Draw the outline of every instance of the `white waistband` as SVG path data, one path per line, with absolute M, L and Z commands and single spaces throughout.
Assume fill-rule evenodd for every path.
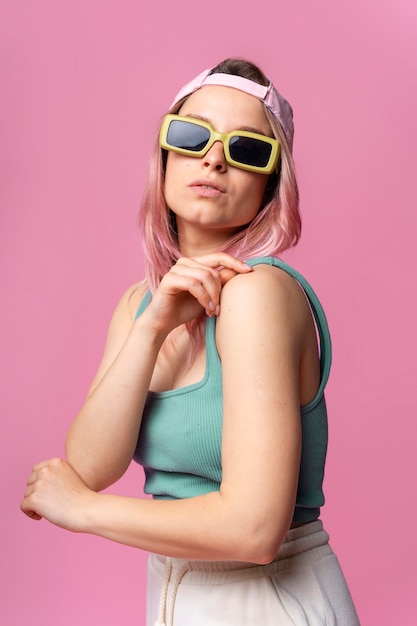
M 186 573 L 188 578 L 185 582 L 192 584 L 207 583 L 209 578 L 213 583 L 221 583 L 226 573 L 228 582 L 263 576 L 269 576 L 285 569 L 299 557 L 304 563 L 308 560 L 314 561 L 323 557 L 323 550 L 327 551 L 329 555 L 333 552 L 328 544 L 329 535 L 323 528 L 321 520 L 315 521 L 289 530 L 273 562 L 266 565 L 233 561 L 212 561 L 188 560 L 152 555 L 153 565 L 163 578 L 163 582 L 159 606 L 158 619 L 154 626 L 171 626 L 177 591 Z

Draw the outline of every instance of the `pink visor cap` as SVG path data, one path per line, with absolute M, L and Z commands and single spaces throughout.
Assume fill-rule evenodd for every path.
M 275 88 L 271 82 L 266 86 L 261 85 L 251 80 L 239 76 L 223 73 L 208 74 L 212 70 L 210 69 L 204 71 L 183 87 L 177 94 L 170 108 L 171 108 L 183 98 L 191 94 L 204 86 L 212 85 L 217 86 L 224 86 L 234 88 L 254 96 L 264 103 L 273 114 L 279 122 L 285 134 L 290 149 L 292 149 L 294 130 L 292 108 L 288 101 L 283 98 Z

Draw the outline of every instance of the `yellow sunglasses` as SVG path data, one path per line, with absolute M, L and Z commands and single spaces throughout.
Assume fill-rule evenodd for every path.
M 216 141 L 222 141 L 224 148 L 224 152 L 227 163 L 235 167 L 250 171 L 268 174 L 273 172 L 277 164 L 280 151 L 280 143 L 275 139 L 254 132 L 238 130 L 227 133 L 220 133 L 214 130 L 209 123 L 189 117 L 184 117 L 174 114 L 167 114 L 163 120 L 159 140 L 161 148 L 189 156 L 198 157 L 203 157 Z

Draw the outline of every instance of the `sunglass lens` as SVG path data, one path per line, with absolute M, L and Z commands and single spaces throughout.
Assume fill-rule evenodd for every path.
M 170 123 L 167 135 L 167 143 L 174 147 L 197 152 L 201 151 L 205 146 L 209 140 L 210 136 L 209 130 L 196 124 L 191 123 L 178 120 L 178 121 L 175 120 Z
M 265 167 L 268 163 L 272 149 L 271 145 L 266 142 L 254 138 L 241 136 L 236 136 L 231 138 L 229 146 L 230 154 L 234 161 L 244 164 L 259 167 Z

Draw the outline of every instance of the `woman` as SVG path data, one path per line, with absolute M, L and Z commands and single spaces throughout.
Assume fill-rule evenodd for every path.
M 34 466 L 21 509 L 34 520 L 43 517 L 69 530 L 94 534 L 149 551 L 147 624 L 258 624 L 359 624 L 350 595 L 319 518 L 327 440 L 327 419 L 323 392 L 330 368 L 330 339 L 321 305 L 304 279 L 275 256 L 298 241 L 301 224 L 298 209 L 298 193 L 291 153 L 293 136 L 292 109 L 255 65 L 240 59 L 228 59 L 212 70 L 204 72 L 180 91 L 163 122 L 139 219 L 147 260 L 147 280 L 128 289 L 115 310 L 102 360 L 85 404 L 68 432 L 65 460 L 53 459 Z M 123 475 L 133 456 L 145 467 L 146 490 L 155 497 L 151 500 L 99 494 Z M 320 339 L 320 358 L 316 337 L 316 325 Z

